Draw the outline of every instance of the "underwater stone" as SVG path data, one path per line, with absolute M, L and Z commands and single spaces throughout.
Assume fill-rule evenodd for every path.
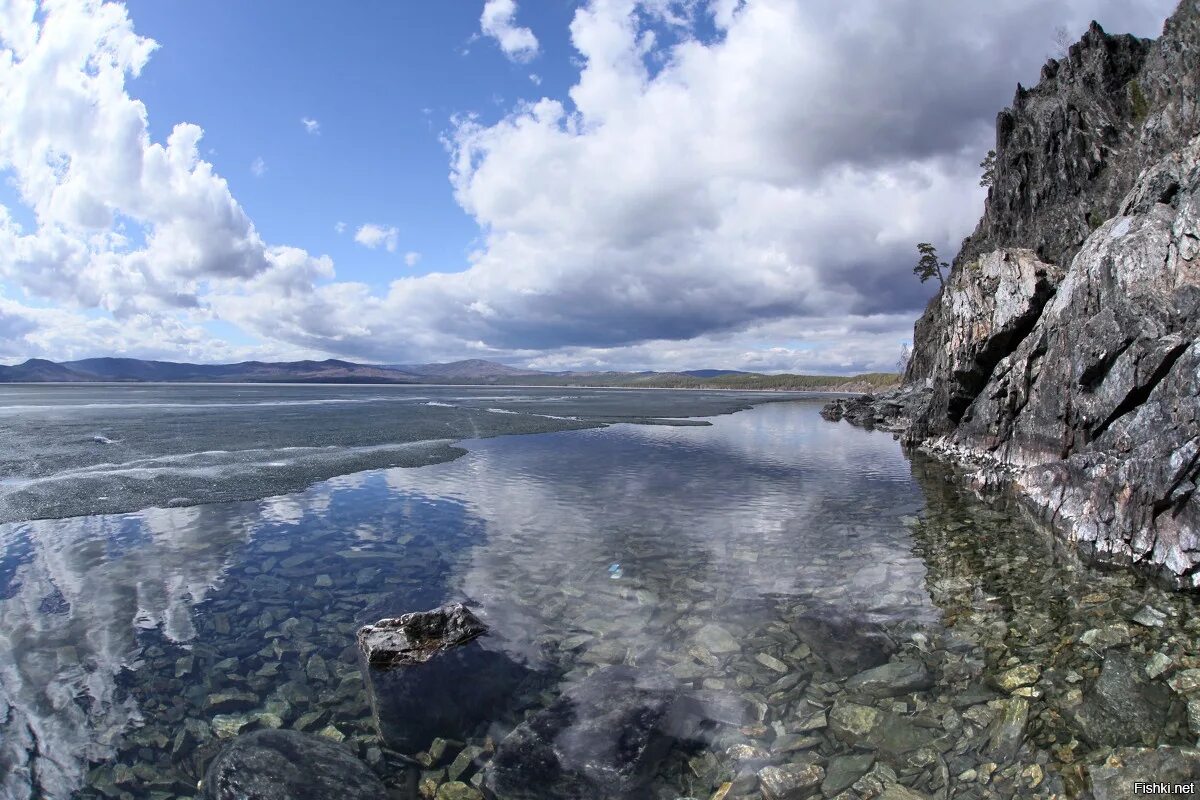
M 988 757 L 997 761 L 1010 761 L 1015 757 L 1022 743 L 1029 715 L 1029 703 L 1024 697 L 1013 697 L 1002 702 L 1001 710 L 993 719 L 987 731 L 988 741 L 985 752 Z
M 1194 784 L 1200 781 L 1200 751 L 1190 748 L 1161 746 L 1155 749 L 1125 748 L 1115 750 L 1103 763 L 1090 769 L 1093 793 L 1096 800 L 1124 800 L 1137 796 L 1134 785 L 1151 781 L 1172 784 Z M 1172 797 L 1178 795 L 1162 795 Z
M 802 800 L 813 795 L 825 777 L 825 770 L 817 763 L 810 762 L 765 767 L 758 771 L 759 784 L 764 798 L 768 800 Z
M 387 795 L 385 787 L 370 769 L 342 746 L 317 737 L 292 731 L 264 730 L 240 736 L 224 748 L 211 763 L 204 777 L 204 797 L 208 800 L 376 800 Z
M 1162 736 L 1170 700 L 1170 691 L 1163 683 L 1147 679 L 1132 654 L 1126 650 L 1108 650 L 1100 676 L 1075 713 L 1075 718 L 1083 738 L 1095 744 L 1114 746 L 1154 743 Z
M 826 767 L 826 775 L 821 785 L 822 792 L 827 796 L 833 796 L 848 788 L 870 770 L 874 763 L 875 758 L 872 753 L 838 756 L 830 759 Z
M 361 655 L 360 666 L 377 732 L 388 746 L 405 753 L 416 753 L 437 737 L 462 740 L 479 724 L 496 717 L 498 711 L 515 698 L 519 684 L 535 676 L 532 671 L 498 651 L 486 649 L 479 638 L 488 630 L 464 605 L 455 603 L 425 612 L 413 613 L 364 627 L 357 632 Z
M 922 662 L 909 659 L 900 659 L 864 671 L 846 680 L 845 688 L 849 692 L 858 692 L 878 698 L 890 697 L 926 689 L 932 686 L 933 680 L 929 671 Z
M 549 797 L 571 800 L 630 796 L 643 788 L 675 741 L 691 738 L 695 725 L 672 682 L 660 674 L 644 675 L 627 666 L 603 667 L 563 693 L 552 705 L 526 720 L 502 740 L 485 772 L 484 784 L 500 800 L 538 800 Z

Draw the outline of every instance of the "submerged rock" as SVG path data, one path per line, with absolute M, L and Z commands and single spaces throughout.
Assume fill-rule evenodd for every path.
M 1145 744 L 1155 744 L 1163 734 L 1170 702 L 1170 691 L 1164 683 L 1147 679 L 1138 660 L 1128 650 L 1108 650 L 1101 673 L 1075 714 L 1075 720 L 1083 737 L 1094 744 L 1111 746 Z
M 911 659 L 900 659 L 859 673 L 846 680 L 845 688 L 848 692 L 865 694 L 877 698 L 890 697 L 930 688 L 933 684 L 933 678 L 927 667 L 922 662 Z
M 386 790 L 378 777 L 343 746 L 315 736 L 287 730 L 264 730 L 238 737 L 223 749 L 210 764 L 205 774 L 203 795 L 206 800 L 376 800 L 386 796 Z
M 383 619 L 373 625 L 362 626 L 356 634 L 359 646 L 368 664 L 375 667 L 394 667 L 425 663 L 443 651 L 466 644 L 487 632 L 486 626 L 462 603 L 454 603 L 424 612 L 407 613 L 397 618 Z
M 818 788 L 825 777 L 825 770 L 813 760 L 778 766 L 767 766 L 758 771 L 759 785 L 765 800 L 803 800 L 818 793 Z
M 475 727 L 495 717 L 498 711 L 511 701 L 518 687 L 535 673 L 498 651 L 486 649 L 480 639 L 488 630 L 463 604 L 452 604 L 425 612 L 412 613 L 361 628 L 357 634 L 361 652 L 360 665 L 374 721 L 380 737 L 393 749 L 415 754 L 435 738 L 462 739 Z
M 1090 773 L 1095 800 L 1124 800 L 1148 793 L 1142 787 L 1135 788 L 1137 784 L 1162 783 L 1170 787 L 1200 784 L 1200 751 L 1190 748 L 1162 746 L 1155 749 L 1125 748 L 1115 750 L 1103 764 L 1091 768 Z M 1180 800 L 1194 796 L 1193 792 L 1176 792 L 1169 790 L 1156 796 Z
M 797 637 L 810 648 L 812 652 L 825 661 L 837 676 L 851 675 L 886 663 L 896 649 L 896 645 L 882 628 L 864 621 L 845 619 L 834 609 L 819 609 L 808 613 L 792 622 L 791 629 Z
M 636 797 L 674 742 L 692 735 L 694 720 L 671 681 L 660 677 L 642 675 L 628 666 L 611 666 L 600 669 L 563 693 L 552 705 L 530 718 L 502 740 L 485 773 L 485 784 L 499 800 L 539 800 L 550 797 L 564 800 Z
M 829 727 L 837 738 L 847 744 L 861 749 L 876 750 L 893 754 L 905 753 L 932 744 L 936 735 L 929 729 L 918 727 L 905 717 L 891 711 L 845 701 L 838 701 L 829 715 Z

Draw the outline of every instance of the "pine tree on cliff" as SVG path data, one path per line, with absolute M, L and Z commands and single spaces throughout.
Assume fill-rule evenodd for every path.
M 939 284 L 944 287 L 943 269 L 949 266 L 946 262 L 939 261 L 935 247 L 931 243 L 923 242 L 917 245 L 920 257 L 913 271 L 920 279 L 922 283 L 931 278 L 935 277 L 939 280 Z

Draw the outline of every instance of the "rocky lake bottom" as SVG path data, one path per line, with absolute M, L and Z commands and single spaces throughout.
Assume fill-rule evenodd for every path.
M 153 440 L 149 416 L 118 418 L 107 399 L 45 449 L 47 461 L 0 483 L 10 518 L 41 502 L 47 519 L 14 519 L 0 526 L 0 798 L 191 798 L 221 748 L 255 730 L 296 730 L 334 742 L 367 765 L 395 798 L 563 797 L 728 798 L 886 798 L 1131 797 L 1133 780 L 1190 779 L 1200 721 L 1200 625 L 1193 596 L 1171 592 L 1134 573 L 1093 569 L 1034 525 L 1005 498 L 977 499 L 943 465 L 903 451 L 889 435 L 821 421 L 819 398 L 747 406 L 748 398 L 690 396 L 690 421 L 668 409 L 680 393 L 657 395 L 633 413 L 625 395 L 527 396 L 510 389 L 507 397 L 406 396 L 406 413 L 419 420 L 418 463 L 356 465 L 361 471 L 336 476 L 321 458 L 299 465 L 281 456 L 231 456 L 232 446 L 188 453 L 134 452 L 74 467 L 66 445 L 98 436 L 115 443 Z M 354 634 L 363 624 L 453 601 L 465 602 L 490 629 L 476 642 L 492 666 L 441 687 L 435 680 L 405 715 L 436 712 L 504 675 L 509 684 L 486 718 L 414 746 L 394 747 L 406 724 L 380 695 L 388 686 L 361 665 Z M 371 435 L 333 430 L 331 397 L 309 397 L 307 436 L 344 436 L 365 448 Z M 284 492 L 252 500 L 244 475 L 277 469 Z M 470 408 L 471 425 L 433 439 L 426 434 L 453 405 Z M 88 492 L 124 510 L 85 516 L 57 515 Z M 214 492 L 197 503 L 159 501 L 181 488 Z M 357 417 L 372 428 L 393 408 L 386 398 Z M 554 769 L 521 760 L 529 752 L 555 754 Z M 37 414 L 21 413 L 33 441 Z M 181 429 L 197 429 L 195 416 L 173 421 Z M 479 428 L 494 419 L 517 429 Z M 145 466 L 174 464 L 171 476 Z

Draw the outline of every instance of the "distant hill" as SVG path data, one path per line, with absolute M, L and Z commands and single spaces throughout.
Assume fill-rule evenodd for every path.
M 23 363 L 13 366 L 0 366 L 0 382 L 84 382 L 98 380 L 94 377 L 78 373 L 62 365 L 44 359 L 30 359 Z
M 403 384 L 446 383 L 465 385 L 515 385 L 583 387 L 822 391 L 853 393 L 872 392 L 895 385 L 899 377 L 891 373 L 871 373 L 854 376 L 836 376 L 752 373 L 734 370 L 703 369 L 680 372 L 547 372 L 519 368 L 479 359 L 444 363 L 405 365 L 366 365 L 332 358 L 323 361 L 269 362 L 251 361 L 232 364 L 198 364 L 126 358 L 93 358 L 57 363 L 36 358 L 12 367 L 0 366 L 0 382 L 258 382 Z
M 485 379 L 543 375 L 550 374 L 541 371 L 518 368 L 480 359 L 470 359 L 452 362 L 410 365 L 388 365 L 388 368 L 394 369 L 428 378 L 433 377 L 456 379 Z
M 708 378 L 719 377 L 727 375 L 749 375 L 754 373 L 736 370 L 703 369 L 697 370 L 684 370 L 680 374 L 701 378 Z

